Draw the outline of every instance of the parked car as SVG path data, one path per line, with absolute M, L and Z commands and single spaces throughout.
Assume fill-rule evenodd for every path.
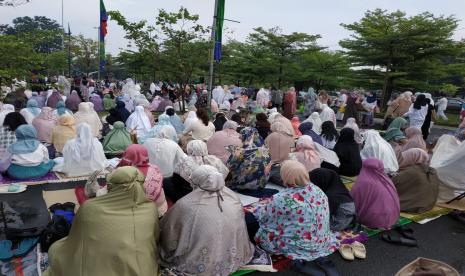
M 461 110 L 463 105 L 465 104 L 465 100 L 457 98 L 447 98 L 448 102 L 447 108 L 446 112 L 453 113 L 460 113 Z

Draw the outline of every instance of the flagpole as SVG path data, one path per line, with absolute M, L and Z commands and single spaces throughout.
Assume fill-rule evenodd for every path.
M 71 33 L 70 28 L 68 23 L 68 71 L 69 69 L 68 74 L 69 79 L 71 76 Z
M 98 32 L 98 58 L 99 56 L 98 61 L 98 81 L 100 81 L 100 74 L 101 74 L 100 70 L 101 66 L 100 67 L 101 61 L 101 57 L 100 53 L 101 49 L 100 50 L 101 45 L 100 36 L 100 26 L 97 28 Z
M 216 30 L 217 20 L 218 4 L 218 0 L 215 0 L 215 5 L 213 21 L 212 27 L 211 38 L 212 45 L 211 52 L 210 60 L 209 75 L 209 80 L 208 91 L 209 89 L 208 98 L 208 108 L 210 109 L 211 108 L 211 104 L 213 85 L 214 64 L 215 47 L 216 41 L 215 42 Z
M 65 40 L 65 36 L 64 21 L 64 2 L 65 1 L 61 0 L 61 20 L 63 33 L 62 46 L 62 50 L 64 51 Z

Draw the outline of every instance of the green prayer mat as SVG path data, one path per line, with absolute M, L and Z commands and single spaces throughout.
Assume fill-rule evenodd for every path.
M 238 271 L 237 271 L 231 274 L 230 276 L 239 276 L 249 274 L 257 271 L 253 270 L 240 270 Z
M 437 206 L 434 207 L 434 208 L 426 212 L 419 214 L 411 214 L 402 212 L 400 213 L 401 217 L 408 219 L 412 221 L 417 222 L 422 220 L 431 218 L 436 217 L 440 215 L 445 215 L 451 212 L 452 210 L 450 209 Z
M 363 231 L 367 233 L 369 237 L 372 237 L 382 232 L 386 231 L 387 230 L 379 229 L 374 229 L 363 227 Z M 392 228 L 392 229 L 409 224 L 413 221 L 403 217 L 399 217 L 398 221 L 397 222 Z

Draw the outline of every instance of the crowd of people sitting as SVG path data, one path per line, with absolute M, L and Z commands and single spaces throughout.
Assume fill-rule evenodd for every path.
M 206 91 L 192 92 L 184 105 L 189 111 L 185 114 L 178 114 L 176 104 L 164 93 L 150 101 L 133 86 L 122 91 L 106 89 L 84 98 L 75 91 L 66 96 L 59 90 L 30 94 L 23 109 L 4 102 L 0 108 L 0 172 L 13 179 L 39 178 L 54 170 L 69 177 L 86 176 L 109 167 L 108 159 L 119 158 L 118 164 L 106 177 L 105 191 L 80 206 L 68 237 L 54 243 L 49 251 L 49 268 L 46 275 L 102 275 L 115 273 L 121 275 L 158 275 L 161 266 L 165 272 L 177 275 L 227 275 L 250 263 L 259 264 L 267 254 L 283 255 L 294 260 L 310 261 L 330 255 L 339 249 L 338 233 L 357 223 L 371 228 L 388 229 L 398 221 L 400 212 L 421 213 L 430 210 L 437 201 L 448 201 L 465 191 L 465 178 L 461 177 L 465 156 L 465 147 L 461 140 L 465 126 L 465 120 L 455 134 L 444 135 L 432 145 L 425 142 L 431 123 L 432 103 L 425 95 L 406 92 L 390 104 L 386 118 L 390 120 L 386 132 L 361 128 L 373 125 L 373 115 L 377 107 L 377 97 L 371 93 L 346 92 L 336 112 L 328 106 L 330 98 L 324 93 L 316 94 L 311 88 L 305 95 L 305 118 L 300 119 L 297 113 L 297 93 L 292 88 L 281 96 L 273 95 L 269 90 L 261 89 L 255 94 L 218 87 L 213 92 L 211 104 L 212 118 L 204 107 Z M 266 204 L 259 203 L 253 212 L 245 214 L 239 194 L 257 198 L 272 197 Z M 350 191 L 344 184 L 340 176 L 357 177 Z M 342 120 L 342 130 L 337 128 L 338 119 Z M 365 106 L 365 111 L 356 108 L 357 104 Z

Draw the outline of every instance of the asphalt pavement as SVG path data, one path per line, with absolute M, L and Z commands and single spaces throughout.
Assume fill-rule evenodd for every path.
M 445 215 L 435 220 L 423 225 L 416 223 L 412 223 L 407 226 L 414 230 L 414 235 L 418 242 L 418 247 L 409 247 L 394 245 L 382 241 L 380 234 L 370 238 L 365 245 L 367 250 L 367 258 L 364 260 L 356 260 L 351 262 L 343 260 L 339 253 L 336 252 L 330 256 L 341 276 L 392 276 L 403 267 L 417 258 L 421 257 L 438 260 L 446 263 L 454 267 L 461 275 L 465 275 L 465 225 L 458 222 L 449 215 Z M 248 275 L 254 276 L 265 275 L 305 275 L 288 270 L 275 273 L 253 273 Z
M 449 264 L 459 271 L 460 275 L 465 275 L 465 225 L 458 222 L 448 215 L 447 215 L 423 225 L 413 222 L 407 226 L 413 229 L 418 243 L 418 247 L 408 247 L 393 245 L 382 241 L 380 234 L 370 238 L 365 245 L 367 250 L 367 259 L 350 262 L 343 260 L 337 251 L 329 257 L 335 264 L 341 276 L 392 276 L 404 266 L 419 257 L 423 257 L 442 261 Z M 427 141 L 430 143 L 444 134 L 449 133 L 454 130 L 454 128 L 438 126 L 433 127 Z M 254 276 L 267 275 L 281 275 L 285 276 L 292 275 L 305 275 L 289 270 L 276 273 L 253 273 L 248 275 Z M 378 126 L 382 123 L 376 122 Z

